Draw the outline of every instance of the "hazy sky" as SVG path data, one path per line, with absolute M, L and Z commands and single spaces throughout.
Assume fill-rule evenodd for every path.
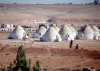
M 0 3 L 21 3 L 28 4 L 41 3 L 46 4 L 44 3 L 49 4 L 50 4 L 54 3 L 52 4 L 57 3 L 87 3 L 95 1 L 93 0 L 0 0 Z

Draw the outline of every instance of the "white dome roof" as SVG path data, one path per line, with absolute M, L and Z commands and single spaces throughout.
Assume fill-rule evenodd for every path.
M 74 36 L 72 31 L 71 30 L 67 25 L 63 25 L 63 27 L 61 28 L 59 32 L 63 40 L 67 40 L 65 39 L 70 40 L 74 40 Z
M 38 29 L 33 35 L 33 38 L 39 38 L 44 35 L 47 30 L 44 26 L 42 26 L 39 28 Z
M 86 25 L 83 31 L 84 34 L 87 39 L 93 39 L 94 35 L 94 32 L 89 25 Z
M 83 34 L 93 34 L 94 32 L 89 25 L 85 25 L 87 26 L 85 27 L 83 32 L 85 33 Z
M 60 30 L 59 32 L 61 35 L 72 34 L 71 30 L 67 25 L 63 25 L 63 26 Z
M 94 25 L 93 27 L 92 25 L 92 30 L 95 32 L 99 32 L 99 29 Z
M 44 35 L 47 30 L 45 27 L 41 26 L 38 31 L 38 33 L 41 33 L 41 35 Z
M 58 24 L 52 24 L 49 26 L 54 27 L 59 33 L 60 28 L 56 25 Z
M 54 27 L 50 27 L 43 36 L 43 41 L 50 42 L 48 41 L 54 42 L 52 41 L 61 41 L 61 38 L 59 34 L 55 28 Z M 58 39 L 59 39 L 60 40 L 58 40 Z
M 92 27 L 93 32 L 94 30 L 94 35 L 99 36 L 100 35 L 99 30 L 95 25 L 93 26 Z
M 19 39 L 28 38 L 27 34 L 26 33 L 23 28 L 19 25 L 11 32 L 11 33 L 9 37 L 15 39 Z
M 60 28 L 56 26 L 57 27 L 54 27 L 59 33 L 60 29 Z
M 71 30 L 73 34 L 74 38 L 75 38 L 77 33 L 75 29 L 69 24 L 68 26 Z

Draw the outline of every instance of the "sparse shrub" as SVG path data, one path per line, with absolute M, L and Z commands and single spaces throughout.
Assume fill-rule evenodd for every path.
M 99 0 L 94 0 L 93 4 L 95 5 L 99 5 Z
M 8 67 L 8 71 L 30 71 L 31 66 L 30 68 L 30 66 L 31 60 L 27 61 L 26 58 L 25 52 L 23 48 L 23 46 L 21 46 L 18 48 L 17 57 L 16 55 L 16 60 L 14 60 L 14 62 L 15 66 L 13 66 L 10 62 L 10 66 Z
M 13 71 L 13 64 L 11 62 L 10 65 L 7 69 L 7 71 Z
M 38 60 L 37 59 L 36 63 L 33 68 L 33 71 L 40 71 L 40 61 Z
M 30 70 L 29 66 L 30 68 L 30 64 L 26 59 L 25 50 L 24 52 L 23 46 L 20 46 L 18 49 L 16 60 L 17 61 L 16 65 L 14 69 L 17 70 L 21 69 L 23 71 L 27 70 L 28 71 Z

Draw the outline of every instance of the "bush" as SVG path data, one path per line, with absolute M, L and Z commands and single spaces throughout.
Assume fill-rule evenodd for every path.
M 13 65 L 11 62 L 10 65 L 7 69 L 7 71 L 30 71 L 31 69 L 31 65 L 30 67 L 31 62 L 30 58 L 28 62 L 28 60 L 26 60 L 26 56 L 25 52 L 23 48 L 23 46 L 20 46 L 18 49 L 17 53 L 16 60 L 13 61 Z M 38 59 L 36 62 L 36 63 L 33 68 L 33 71 L 40 71 L 40 63 Z
M 40 63 L 38 59 L 36 62 L 36 63 L 33 68 L 33 71 L 40 71 Z
M 8 71 L 16 71 L 20 70 L 21 71 L 30 71 L 30 66 L 31 60 L 27 61 L 26 58 L 25 52 L 23 48 L 23 46 L 21 46 L 18 48 L 17 57 L 16 55 L 16 60 L 14 60 L 14 62 L 15 66 L 13 66 L 10 62 L 10 66 L 8 67 Z
M 94 4 L 93 2 L 94 5 L 99 5 L 99 0 L 94 0 Z
M 7 71 L 13 71 L 13 65 L 14 64 L 10 63 L 10 66 L 9 66 Z

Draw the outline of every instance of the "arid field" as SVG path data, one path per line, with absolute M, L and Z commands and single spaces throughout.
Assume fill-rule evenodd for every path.
M 26 55 L 27 59 L 31 59 L 31 66 L 33 66 L 35 64 L 36 60 L 39 60 L 41 65 L 41 68 L 45 69 L 49 69 L 46 71 L 62 71 L 59 69 L 67 69 L 69 68 L 73 70 L 77 70 L 77 69 L 81 70 L 84 68 L 90 68 L 98 70 L 100 70 L 100 40 L 74 40 L 73 43 L 73 48 L 70 49 L 69 46 L 70 41 L 54 42 L 42 42 L 36 41 L 32 38 L 33 31 L 29 33 L 29 38 L 25 40 L 9 39 L 8 38 L 8 34 L 9 36 L 10 32 L 0 32 L 0 68 L 7 68 L 11 62 L 12 62 L 15 60 L 18 47 L 21 45 L 23 45 L 26 52 Z M 60 5 L 36 4 L 38 5 L 30 4 L 31 5 L 27 4 L 22 5 L 20 4 L 0 4 L 0 24 L 3 24 L 7 23 L 17 25 L 21 25 L 30 26 L 34 28 L 36 28 L 39 24 L 40 23 L 35 23 L 36 20 L 41 22 L 45 22 L 46 21 L 51 17 L 52 17 L 56 18 L 56 22 L 58 26 L 60 26 L 64 24 L 73 24 L 73 25 L 77 30 L 81 25 L 88 24 L 92 25 L 94 24 L 98 27 L 100 27 L 100 5 Z M 75 47 L 77 43 L 79 45 L 79 49 L 76 50 Z
M 61 25 L 62 24 L 68 23 L 75 24 L 75 25 L 78 24 L 78 25 L 81 24 L 95 24 L 99 25 L 100 21 L 100 6 L 98 5 L 50 5 L 46 4 L 40 5 L 42 4 L 33 5 L 35 4 L 28 5 L 12 4 L 13 5 L 9 4 L 0 4 L 0 6 L 1 8 L 4 7 L 5 9 L 6 10 L 2 10 L 2 8 L 0 11 L 0 23 L 10 23 L 17 24 L 28 25 L 32 25 L 33 27 L 38 24 L 34 24 L 34 20 L 43 21 L 44 21 L 51 17 L 55 17 L 57 21 L 57 23 Z

